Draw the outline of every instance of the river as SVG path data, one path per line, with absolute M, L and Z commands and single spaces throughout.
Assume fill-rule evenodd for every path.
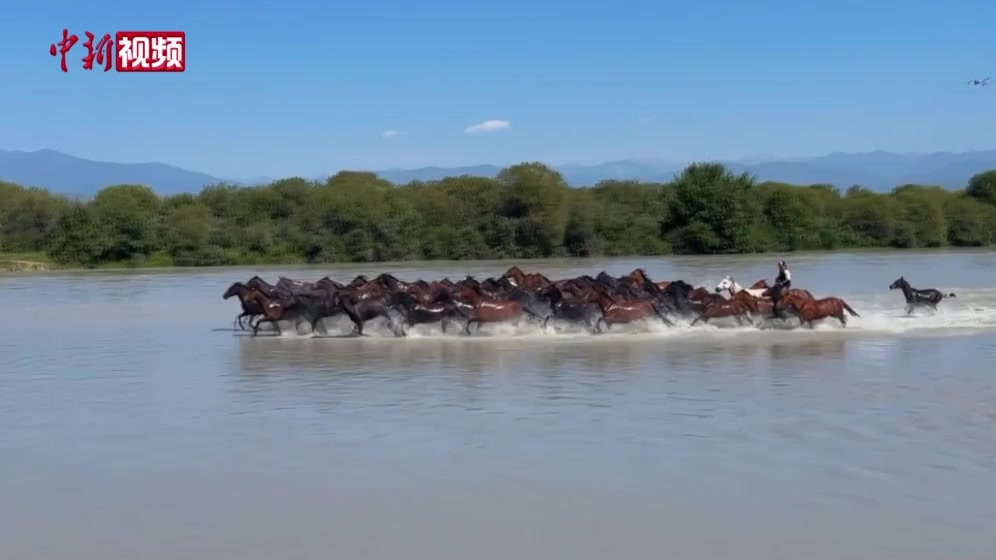
M 13 560 L 200 559 L 649 559 L 991 559 L 996 538 L 996 252 L 910 252 L 788 256 L 795 287 L 842 297 L 861 314 L 844 329 L 829 324 L 799 331 L 679 327 L 593 336 L 487 326 L 472 338 L 420 328 L 404 339 L 375 328 L 363 339 L 287 335 L 251 337 L 230 328 L 239 305 L 220 296 L 230 283 L 252 276 L 347 279 L 388 270 L 403 279 L 499 275 L 510 263 L 458 263 L 0 275 L 0 295 L 6 319 L 0 326 L 0 557 Z M 731 272 L 743 284 L 774 276 L 777 256 L 526 262 L 519 265 L 554 276 L 645 268 L 650 277 L 713 286 Z M 956 294 L 935 313 L 904 318 L 902 296 L 887 286 L 902 274 L 916 287 L 936 287 Z

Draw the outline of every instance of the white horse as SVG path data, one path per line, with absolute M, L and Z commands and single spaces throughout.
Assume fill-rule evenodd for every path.
M 757 289 L 748 289 L 743 287 L 737 283 L 732 275 L 727 275 L 715 288 L 715 292 L 729 291 L 731 297 L 741 291 L 745 291 L 752 296 L 760 298 L 764 293 L 767 290 L 763 288 Z

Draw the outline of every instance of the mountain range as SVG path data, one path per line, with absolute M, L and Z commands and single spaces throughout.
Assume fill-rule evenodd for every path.
M 952 189 L 962 189 L 973 174 L 996 168 L 996 150 L 904 154 L 882 151 L 855 153 L 836 152 L 816 157 L 787 158 L 759 155 L 732 161 L 719 161 L 733 172 L 748 172 L 761 181 L 768 180 L 804 185 L 813 184 L 832 184 L 843 189 L 856 184 L 880 191 L 886 191 L 896 186 L 909 183 L 940 186 Z M 267 177 L 244 179 L 221 178 L 163 163 L 120 163 L 93 161 L 46 149 L 35 151 L 0 150 L 0 179 L 28 186 L 41 186 L 60 194 L 88 197 L 107 185 L 128 183 L 148 185 L 161 194 L 197 192 L 205 185 L 221 183 L 260 184 L 272 181 Z M 688 164 L 648 159 L 626 159 L 597 164 L 573 164 L 554 166 L 571 186 L 589 186 L 606 179 L 653 181 L 668 181 Z M 378 176 L 394 183 L 403 184 L 413 180 L 429 181 L 449 176 L 470 175 L 494 177 L 504 167 L 496 165 L 477 165 L 465 167 L 426 167 L 414 169 L 392 169 L 377 171 Z

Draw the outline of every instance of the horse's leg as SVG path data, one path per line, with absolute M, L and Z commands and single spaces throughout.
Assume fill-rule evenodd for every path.
M 466 323 L 464 329 L 464 331 L 466 335 L 470 335 L 471 334 L 470 329 L 471 324 L 479 321 L 475 318 L 470 318 Z
M 253 325 L 253 336 L 257 336 L 261 325 L 264 321 L 273 323 L 273 320 L 263 316 Z
M 387 319 L 389 327 L 394 335 L 398 337 L 398 326 L 394 319 L 385 309 L 378 313 L 378 315 Z M 402 327 L 403 330 L 403 324 Z
M 532 310 L 527 306 L 523 306 L 522 309 L 523 312 L 530 321 L 539 321 L 540 317 Z
M 665 315 L 664 311 L 657 307 L 653 305 L 653 310 L 658 317 L 666 326 L 673 327 L 676 325 L 668 319 Z
M 604 317 L 600 317 L 596 323 L 595 328 L 598 333 L 603 333 L 602 326 L 603 323 L 608 324 Z
M 841 314 L 836 317 L 840 322 L 842 326 L 842 327 L 846 328 L 847 326 L 847 319 L 846 315 L 842 312 Z
M 745 313 L 743 316 L 749 325 L 754 326 L 754 323 L 749 313 Z

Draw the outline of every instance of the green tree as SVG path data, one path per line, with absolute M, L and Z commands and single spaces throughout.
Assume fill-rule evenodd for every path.
M 670 212 L 666 227 L 672 231 L 672 243 L 679 252 L 727 253 L 760 251 L 766 249 L 770 242 L 765 236 L 760 226 L 761 208 L 753 178 L 745 172 L 734 176 L 720 163 L 691 164 L 672 182 L 673 193 L 669 207 Z
M 568 212 L 567 202 L 568 186 L 559 173 L 540 163 L 525 163 L 506 168 L 499 173 L 497 180 L 503 191 L 501 211 L 502 215 L 515 221 L 516 245 L 526 256 L 544 257 L 553 255 L 563 242 Z
M 103 257 L 105 261 L 120 262 L 142 260 L 157 248 L 157 219 L 160 201 L 152 189 L 141 185 L 119 185 L 105 188 L 98 192 L 91 205 L 93 215 L 100 225 L 102 230 L 107 232 L 108 240 Z
M 48 254 L 56 262 L 62 264 L 77 264 L 92 268 L 103 262 L 113 241 L 111 235 L 89 207 L 82 204 L 74 204 L 58 220 L 50 235 Z
M 974 175 L 969 181 L 966 191 L 967 195 L 981 202 L 984 202 L 992 205 L 996 205 L 996 170 L 992 170 Z
M 974 197 L 965 197 L 953 198 L 945 208 L 949 227 L 948 236 L 951 244 L 957 246 L 975 247 L 989 245 L 992 241 L 991 214 L 987 213 L 985 207 L 975 201 Z
M 59 263 L 95 266 L 111 263 L 195 266 L 220 264 L 369 262 L 381 260 L 509 258 L 684 253 L 731 253 L 867 247 L 989 246 L 996 238 L 996 206 L 992 200 L 996 171 L 976 174 L 963 192 L 904 184 L 885 194 L 854 185 L 843 194 L 831 185 L 797 186 L 774 182 L 756 183 L 749 175 L 732 173 L 721 164 L 693 164 L 668 183 L 608 180 L 589 188 L 570 188 L 558 172 L 534 161 L 509 167 L 493 178 L 464 176 L 394 185 L 369 172 L 345 171 L 320 182 L 293 177 L 251 188 L 225 184 L 210 185 L 199 193 L 160 197 L 142 185 L 117 185 L 100 190 L 92 201 L 73 201 L 41 189 L 0 182 L 0 252 L 46 252 Z

